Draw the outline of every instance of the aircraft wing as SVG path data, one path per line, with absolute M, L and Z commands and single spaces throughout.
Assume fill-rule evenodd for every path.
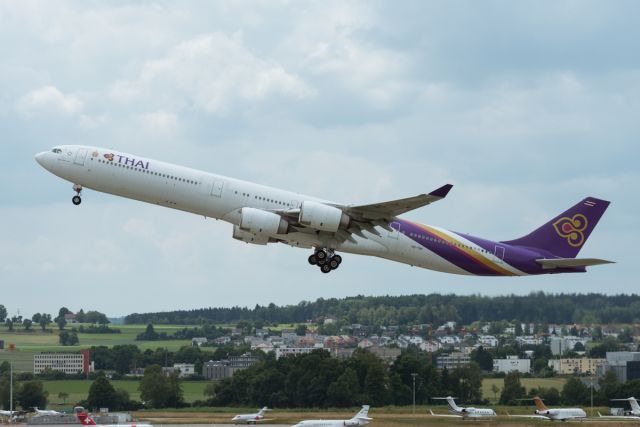
M 564 268 L 568 268 L 583 267 L 603 264 L 614 263 L 616 262 L 606 260 L 591 258 L 556 258 L 554 259 L 537 259 L 536 262 L 542 265 L 543 269 Z
M 537 419 L 550 421 L 550 418 L 542 415 L 533 414 L 521 415 L 513 415 L 507 412 L 506 413 L 508 417 L 518 418 L 522 418 Z
M 613 420 L 624 420 L 635 421 L 640 420 L 640 417 L 631 415 L 625 416 L 606 415 L 602 415 L 599 411 L 598 413 L 598 418 L 594 418 L 594 419 Z
M 427 205 L 442 199 L 446 196 L 454 185 L 447 184 L 427 194 L 421 194 L 416 196 L 390 201 L 364 205 L 347 206 L 342 208 L 347 214 L 358 219 L 365 220 L 387 220 L 407 212 Z
M 460 415 L 446 414 L 437 414 L 430 410 L 430 414 L 435 417 L 447 417 L 452 418 L 450 417 L 457 418 L 464 418 Z
M 416 209 L 442 199 L 446 196 L 453 186 L 449 183 L 429 193 L 392 201 L 363 205 L 347 205 L 333 204 L 327 205 L 341 210 L 351 219 L 348 228 L 338 230 L 332 234 L 338 242 L 350 241 L 354 243 L 357 241 L 352 237 L 353 234 L 366 238 L 363 230 L 376 235 L 380 235 L 379 231 L 374 227 L 378 226 L 389 232 L 394 231 L 389 225 L 397 215 Z M 288 220 L 290 224 L 307 237 L 307 245 L 312 246 L 319 246 L 323 242 L 317 238 L 317 230 L 298 223 L 299 208 L 273 211 Z

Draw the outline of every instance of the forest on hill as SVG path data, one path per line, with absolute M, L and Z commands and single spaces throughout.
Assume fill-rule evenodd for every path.
M 603 324 L 640 322 L 640 295 L 634 294 L 607 295 L 598 293 L 578 294 L 554 294 L 538 292 L 523 296 L 512 295 L 494 296 L 439 294 L 395 296 L 359 296 L 343 298 L 318 299 L 312 302 L 303 301 L 295 305 L 278 306 L 272 303 L 266 306 L 257 305 L 253 308 L 243 307 L 223 307 L 148 313 L 136 313 L 126 316 L 125 324 L 176 324 L 233 323 L 242 321 L 259 322 L 267 324 L 308 322 L 331 316 L 342 322 L 376 326 L 419 324 L 440 324 L 447 321 L 454 321 L 466 325 L 479 321 L 519 320 L 525 322 L 569 324 L 567 323 Z

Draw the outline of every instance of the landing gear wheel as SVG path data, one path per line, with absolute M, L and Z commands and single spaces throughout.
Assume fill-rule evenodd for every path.
M 321 271 L 326 274 L 327 273 L 331 272 L 332 270 L 331 266 L 329 264 L 325 264 L 320 267 Z
M 80 195 L 82 190 L 82 186 L 79 184 L 74 184 L 72 188 L 76 193 L 76 197 L 75 195 L 72 199 L 72 203 L 77 206 L 78 204 L 79 206 L 81 202 L 81 198 Z
M 339 267 L 340 263 L 334 257 L 330 260 L 329 260 L 328 264 L 331 268 L 333 270 L 337 269 Z
M 327 264 L 327 260 L 325 259 L 321 260 L 318 260 L 317 263 L 318 266 L 321 267 L 326 264 Z
M 309 264 L 314 265 L 318 264 L 318 259 L 316 255 L 314 254 L 313 254 L 309 256 L 308 259 Z
M 319 261 L 320 260 L 325 260 L 327 257 L 327 253 L 323 250 L 318 250 L 315 254 Z
M 338 265 L 341 264 L 342 260 L 342 257 L 341 256 L 336 254 L 336 255 L 333 256 L 332 259 L 337 261 Z

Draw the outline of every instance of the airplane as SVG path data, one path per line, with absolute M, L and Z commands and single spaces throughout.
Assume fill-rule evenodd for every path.
M 466 419 L 467 418 L 493 417 L 497 416 L 496 412 L 493 409 L 487 408 L 459 407 L 455 402 L 454 397 L 449 396 L 445 397 L 435 397 L 431 399 L 446 400 L 449 408 L 448 409 L 451 414 L 437 414 L 430 410 L 431 416 L 442 417 L 454 417 Z
M 78 419 L 81 424 L 94 426 L 97 425 L 93 419 L 83 407 L 75 407 L 74 410 Z M 148 424 L 128 423 L 123 424 L 101 424 L 100 427 L 153 427 L 152 425 Z
M 536 407 L 535 415 L 513 415 L 507 414 L 508 416 L 513 417 L 527 418 L 548 420 L 555 421 L 564 421 L 572 419 L 581 419 L 587 417 L 586 412 L 580 408 L 557 408 L 551 409 L 546 407 L 541 398 L 536 396 L 531 400 L 534 400 Z
M 41 410 L 37 408 L 39 407 L 35 407 L 33 408 L 36 413 L 36 416 L 45 416 L 60 415 L 64 415 L 64 413 L 53 410 Z
M 264 415 L 268 409 L 266 406 L 254 414 L 242 414 L 234 416 L 232 419 L 236 425 L 238 423 L 255 424 L 258 422 L 265 420 Z
M 307 261 L 327 274 L 342 264 L 341 252 L 378 257 L 414 266 L 448 273 L 483 276 L 520 276 L 544 274 L 584 272 L 588 266 L 611 263 L 601 259 L 576 257 L 610 202 L 592 197 L 587 197 L 526 236 L 506 241 L 493 241 L 399 218 L 402 214 L 444 199 L 453 186 L 449 183 L 429 193 L 392 201 L 360 205 L 339 203 L 206 172 L 110 149 L 80 145 L 62 145 L 35 155 L 36 161 L 45 169 L 57 176 L 73 183 L 73 205 L 81 205 L 81 191 L 85 188 L 226 221 L 233 225 L 232 238 L 249 244 L 264 245 L 275 242 L 314 250 Z
M 599 418 L 607 419 L 630 420 L 640 420 L 640 406 L 637 401 L 636 397 L 630 397 L 625 399 L 610 399 L 613 401 L 626 401 L 630 403 L 631 409 L 630 411 L 625 411 L 625 415 L 603 415 L 598 411 Z
M 374 419 L 368 417 L 369 405 L 363 405 L 361 410 L 352 418 L 348 420 L 303 420 L 293 426 L 294 427 L 345 427 L 364 426 Z
M 16 411 L 4 410 L 0 410 L 0 416 L 5 417 L 10 417 L 12 418 L 16 416 L 20 412 Z

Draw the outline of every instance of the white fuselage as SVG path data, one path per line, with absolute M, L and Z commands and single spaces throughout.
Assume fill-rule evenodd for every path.
M 494 417 L 497 415 L 493 409 L 485 408 L 462 408 L 462 411 L 451 411 L 454 413 L 463 417 L 475 418 L 478 417 Z
M 580 418 L 584 418 L 587 416 L 585 411 L 579 408 L 558 408 L 560 409 L 537 410 L 536 414 L 544 416 L 552 420 L 563 420 Z
M 264 418 L 261 414 L 257 413 L 255 414 L 245 414 L 237 415 L 231 419 L 234 423 L 238 423 L 253 424 L 260 421 Z
M 331 202 L 314 197 L 210 173 L 169 163 L 98 147 L 68 145 L 59 147 L 60 152 L 45 152 L 37 155 L 36 159 L 45 169 L 62 178 L 85 188 L 188 212 L 203 216 L 222 220 L 238 226 L 241 218 L 241 209 L 248 207 L 268 211 L 298 210 L 304 200 L 331 204 Z M 363 237 L 353 234 L 350 240 L 336 239 L 335 233 L 302 229 L 292 230 L 285 234 L 269 236 L 272 240 L 303 248 L 320 247 L 331 248 L 342 252 L 374 256 L 438 271 L 459 274 L 470 274 L 469 272 L 415 242 L 401 230 L 395 229 L 388 231 L 377 225 L 377 234 L 364 230 Z M 483 253 L 480 248 L 449 231 L 438 227 L 431 227 L 463 243 L 470 251 L 475 250 L 490 262 L 497 264 L 514 275 L 524 274 L 489 253 Z
M 292 427 L 336 427 L 363 426 L 369 423 L 367 422 L 369 421 L 354 419 L 350 420 L 306 420 L 302 421 Z

